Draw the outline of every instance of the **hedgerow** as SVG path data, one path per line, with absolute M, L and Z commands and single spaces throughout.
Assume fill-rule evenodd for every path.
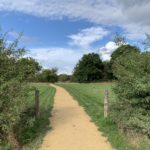
M 113 73 L 117 79 L 116 85 L 114 89 L 115 92 L 117 96 L 117 101 L 113 107 L 113 116 L 112 114 L 113 120 L 117 123 L 119 127 L 124 129 L 125 130 L 134 130 L 138 132 L 142 133 L 150 137 L 150 52 L 142 52 L 144 53 L 136 52 L 131 52 L 129 53 L 121 56 L 116 59 L 113 65 Z

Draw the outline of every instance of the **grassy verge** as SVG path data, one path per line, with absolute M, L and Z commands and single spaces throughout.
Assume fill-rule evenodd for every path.
M 148 150 L 148 145 L 145 146 L 143 143 L 139 144 L 138 148 L 132 147 L 134 146 L 129 146 L 129 142 L 127 136 L 126 136 L 118 130 L 117 126 L 111 120 L 111 118 L 104 119 L 103 114 L 103 105 L 104 93 L 104 89 L 109 89 L 110 93 L 109 98 L 110 96 L 110 104 L 115 102 L 115 97 L 112 91 L 112 85 L 107 83 L 103 84 L 96 83 L 86 84 L 69 83 L 65 84 L 58 84 L 58 85 L 63 87 L 78 101 L 80 105 L 84 107 L 85 111 L 90 115 L 92 120 L 99 128 L 99 130 L 103 132 L 104 136 L 106 136 L 109 138 L 108 139 L 114 148 L 118 150 L 132 150 L 136 149 L 141 150 Z
M 24 110 L 21 115 L 20 118 L 19 122 L 15 125 L 14 131 L 19 142 L 22 146 L 24 150 L 37 150 L 41 143 L 45 134 L 50 128 L 49 123 L 49 119 L 53 105 L 54 98 L 55 92 L 55 88 L 51 87 L 50 86 L 48 83 L 33 83 L 31 84 L 30 85 L 32 90 L 28 90 L 30 91 L 26 99 L 26 104 Z M 40 93 L 39 97 L 40 105 L 40 115 L 37 119 L 35 116 L 35 93 L 34 89 L 36 88 L 38 89 Z M 2 142 L 0 141 L 3 144 L 0 144 L 0 150 L 10 150 L 9 143 Z
M 23 146 L 25 150 L 37 150 L 39 146 L 42 142 L 42 140 L 46 132 L 50 129 L 49 126 L 49 119 L 53 105 L 54 97 L 55 93 L 55 89 L 48 84 L 44 83 L 37 83 L 30 86 L 36 87 L 39 91 L 40 93 L 39 101 L 40 99 L 40 114 L 39 118 L 35 118 L 34 115 L 34 91 L 31 91 L 27 100 L 28 101 L 28 105 L 25 111 L 22 116 L 20 121 L 17 126 L 18 126 L 18 128 L 16 132 L 18 136 L 18 138 L 20 142 Z

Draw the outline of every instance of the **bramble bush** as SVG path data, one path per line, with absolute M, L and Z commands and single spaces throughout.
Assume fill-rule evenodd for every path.
M 118 98 L 118 99 L 114 106 L 113 107 L 113 112 L 112 116 L 114 121 L 117 122 L 118 126 L 126 130 L 130 130 L 131 129 L 144 134 L 150 137 L 150 52 L 144 52 L 142 53 L 133 51 L 131 52 L 123 55 L 117 58 L 116 59 L 113 64 L 113 73 L 116 78 L 117 78 L 117 82 L 115 87 L 114 90 Z

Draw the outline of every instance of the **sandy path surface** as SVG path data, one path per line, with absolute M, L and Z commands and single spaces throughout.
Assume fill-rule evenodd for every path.
M 100 132 L 97 129 L 97 128 L 94 123 L 90 122 L 90 118 L 85 112 L 82 107 L 80 107 L 76 101 L 72 98 L 66 90 L 60 87 L 53 85 L 56 89 L 56 92 L 54 106 L 52 114 L 51 121 L 52 130 L 48 132 L 44 139 L 43 143 L 40 148 L 40 150 L 112 150 L 111 146 L 107 140 L 107 138 L 102 136 Z

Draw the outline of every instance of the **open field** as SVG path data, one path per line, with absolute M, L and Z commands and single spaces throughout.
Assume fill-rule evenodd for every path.
M 112 91 L 112 84 L 110 83 L 95 83 L 85 84 L 71 83 L 67 83 L 65 84 L 58 84 L 58 85 L 63 87 L 78 101 L 80 105 L 84 107 L 85 111 L 87 112 L 92 119 L 92 120 L 99 128 L 99 130 L 103 132 L 103 134 L 107 136 L 109 138 L 108 139 L 113 146 L 115 148 L 118 150 L 131 150 L 135 149 L 142 150 L 147 150 L 149 149 L 149 145 L 141 143 L 142 144 L 137 143 L 139 144 L 138 148 L 134 148 L 128 145 L 129 141 L 127 140 L 127 136 L 123 135 L 120 131 L 118 131 L 117 127 L 111 120 L 111 118 L 105 119 L 104 120 L 103 113 L 103 105 L 104 93 L 104 89 L 109 89 L 110 93 L 109 95 L 110 105 L 115 102 L 115 97 Z

